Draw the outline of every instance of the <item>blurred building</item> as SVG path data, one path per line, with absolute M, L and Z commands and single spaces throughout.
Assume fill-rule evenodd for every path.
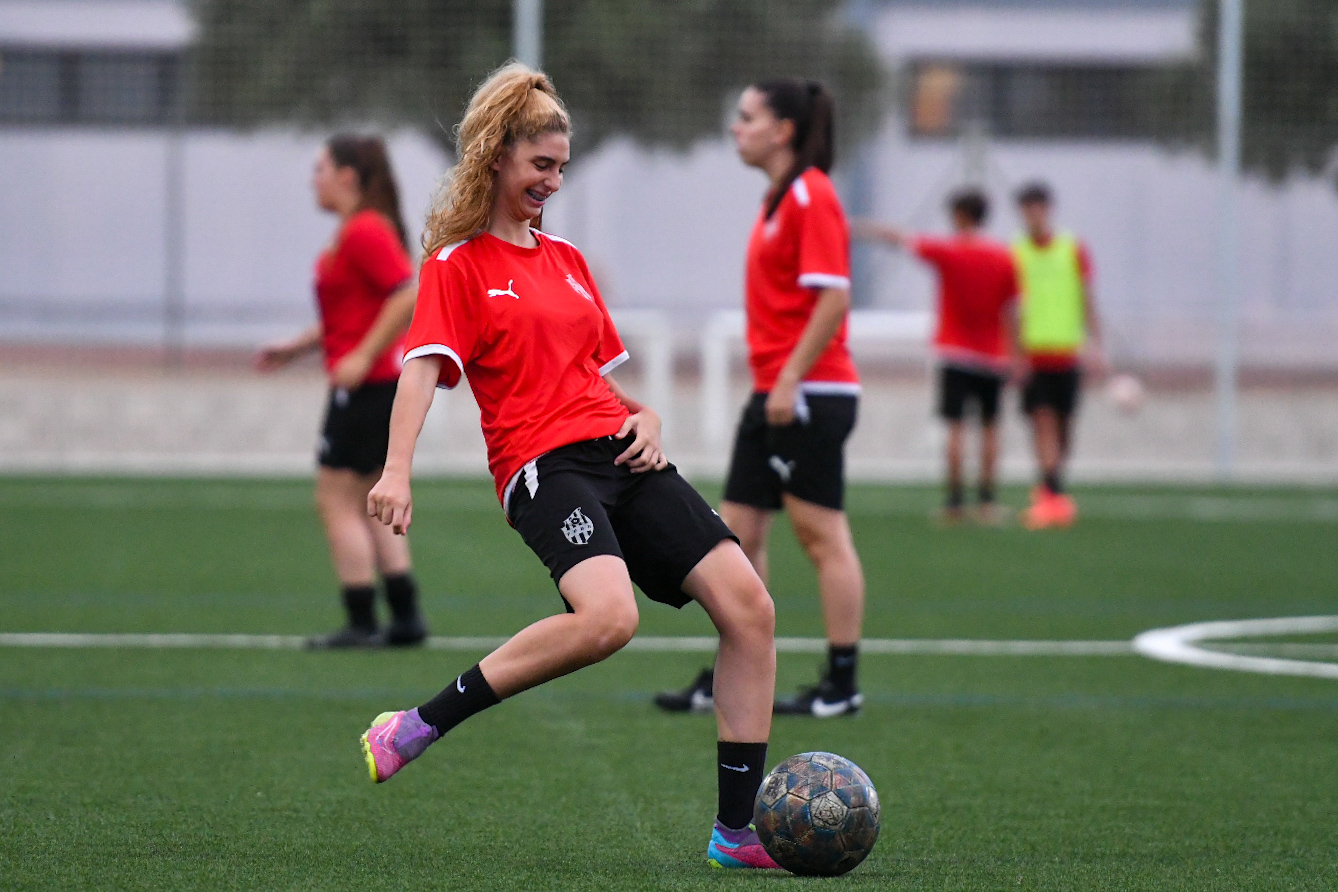
M 194 343 L 247 343 L 310 318 L 310 264 L 332 227 L 312 206 L 307 181 L 312 156 L 324 134 L 279 128 L 242 132 L 185 126 L 179 119 L 182 60 L 194 33 L 186 4 L 165 0 L 0 0 L 0 331 L 6 337 L 156 340 L 168 335 Z M 1114 353 L 1147 364 L 1206 364 L 1215 342 L 1215 173 L 1197 151 L 1167 147 L 1165 103 L 1151 100 L 1153 88 L 1195 59 L 1199 6 L 1191 0 L 857 0 L 848 9 L 871 34 L 892 76 L 883 128 L 860 152 L 840 160 L 838 173 L 851 209 L 931 231 L 947 228 L 941 207 L 947 191 L 966 182 L 984 183 L 997 203 L 991 229 L 1003 238 L 1017 225 L 1008 200 L 1017 184 L 1039 176 L 1055 185 L 1060 220 L 1090 243 Z M 741 167 L 724 135 L 679 154 L 616 141 L 575 163 L 545 222 L 586 250 L 615 305 L 665 308 L 689 329 L 711 310 L 739 306 L 745 241 L 765 185 L 759 174 Z M 1279 185 L 1248 181 L 1243 196 L 1244 362 L 1264 366 L 1331 366 L 1338 316 L 1329 296 L 1338 292 L 1338 259 L 1326 244 L 1338 227 L 1338 202 L 1329 183 L 1297 176 Z M 860 254 L 857 301 L 873 308 L 922 309 L 930 302 L 932 282 L 914 262 L 869 249 Z M 422 135 L 402 132 L 391 143 L 412 228 L 449 161 Z

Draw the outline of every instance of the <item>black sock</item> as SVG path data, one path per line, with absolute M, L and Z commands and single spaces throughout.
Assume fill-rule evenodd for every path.
M 718 820 L 726 827 L 733 830 L 742 829 L 752 823 L 755 800 L 766 770 L 767 742 L 750 743 L 718 741 Z
M 1055 494 L 1061 494 L 1063 490 L 1060 475 L 1058 471 L 1045 473 L 1043 476 L 1043 484 L 1049 491 Z
M 984 505 L 992 504 L 995 500 L 995 492 L 993 483 L 989 483 L 981 482 L 978 487 L 978 500 L 979 504 Z
M 356 628 L 368 630 L 376 630 L 377 624 L 374 610 L 375 596 L 375 588 L 369 584 L 361 586 L 345 586 L 342 591 L 342 600 L 348 616 L 349 625 Z
M 410 621 L 418 616 L 417 588 L 413 576 L 409 571 L 401 574 L 383 576 L 383 581 L 386 597 L 391 613 L 393 621 L 400 622 Z
M 828 676 L 835 686 L 842 691 L 852 691 L 855 687 L 855 680 L 858 657 L 858 645 L 838 646 L 829 644 L 829 653 Z
M 964 502 L 964 489 L 961 483 L 951 483 L 948 487 L 946 506 L 949 510 L 961 508 Z
M 454 682 L 429 701 L 418 708 L 420 718 L 437 729 L 441 736 L 466 719 L 501 702 L 482 673 L 477 664 L 457 678 Z

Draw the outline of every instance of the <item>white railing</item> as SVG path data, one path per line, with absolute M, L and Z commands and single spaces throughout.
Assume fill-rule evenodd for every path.
M 635 355 L 642 372 L 642 379 L 634 395 L 659 413 L 665 430 L 672 431 L 671 419 L 673 412 L 673 329 L 666 312 L 652 309 L 611 309 L 610 313 L 619 335 L 628 347 L 629 354 Z
M 734 417 L 730 397 L 731 361 L 734 355 L 743 353 L 744 315 L 741 309 L 715 312 L 707 318 L 698 342 L 701 365 L 701 428 L 703 444 L 709 448 L 724 446 Z M 923 344 L 930 335 L 932 321 L 929 312 L 856 310 L 849 315 L 848 340 L 853 349 L 868 344 Z

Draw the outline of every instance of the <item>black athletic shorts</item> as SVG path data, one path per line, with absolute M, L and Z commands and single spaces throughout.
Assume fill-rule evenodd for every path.
M 680 608 L 690 600 L 681 587 L 689 572 L 724 539 L 738 540 L 706 501 L 679 475 L 672 463 L 662 470 L 635 473 L 613 461 L 632 441 L 606 437 L 562 446 L 527 464 L 507 488 L 504 505 L 511 524 L 545 565 L 556 585 L 573 566 L 596 555 L 614 555 L 625 560 L 631 579 L 651 599 Z
M 390 417 L 397 386 L 396 381 L 365 384 L 353 390 L 332 389 L 329 396 L 318 456 L 319 465 L 327 468 L 350 470 L 360 474 L 371 474 L 384 467 L 388 446 Z
M 804 398 L 809 419 L 784 426 L 768 425 L 765 412 L 766 393 L 754 393 L 743 410 L 737 432 L 724 494 L 725 500 L 765 510 L 778 510 L 783 507 L 782 494 L 786 493 L 827 508 L 844 510 L 844 445 L 856 423 L 858 399 L 855 395 L 806 394 Z
M 986 371 L 944 365 L 940 367 L 939 384 L 939 416 L 950 421 L 961 421 L 965 416 L 968 404 L 975 404 L 978 408 L 980 420 L 985 425 L 993 424 L 997 418 L 1003 381 L 1003 376 Z
M 1068 418 L 1075 412 L 1078 402 L 1081 375 L 1079 368 L 1061 371 L 1033 371 L 1023 390 L 1022 409 L 1026 415 L 1041 407 L 1051 408 L 1062 418 Z

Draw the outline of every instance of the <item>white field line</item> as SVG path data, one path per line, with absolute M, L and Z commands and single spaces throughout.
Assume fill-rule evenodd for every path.
M 0 647 L 188 649 L 301 649 L 306 636 L 222 634 L 140 634 L 44 633 L 0 633 Z M 865 639 L 860 646 L 863 654 L 964 655 L 971 656 L 1121 656 L 1133 653 L 1128 641 L 1049 641 L 953 639 Z M 662 637 L 646 636 L 632 639 L 626 650 L 642 651 L 711 653 L 717 649 L 718 639 L 711 637 Z M 430 649 L 454 651 L 487 651 L 495 648 L 507 639 L 500 637 L 433 637 L 426 642 Z M 828 647 L 824 638 L 777 638 L 776 645 L 779 652 L 822 653 Z
M 1301 676 L 1338 679 L 1338 663 L 1291 659 L 1223 652 L 1200 647 L 1197 643 L 1241 638 L 1301 634 L 1319 634 L 1338 631 L 1338 616 L 1309 616 L 1196 623 L 1144 632 L 1134 638 L 1133 649 L 1138 653 L 1154 659 L 1203 667 L 1267 674 Z

